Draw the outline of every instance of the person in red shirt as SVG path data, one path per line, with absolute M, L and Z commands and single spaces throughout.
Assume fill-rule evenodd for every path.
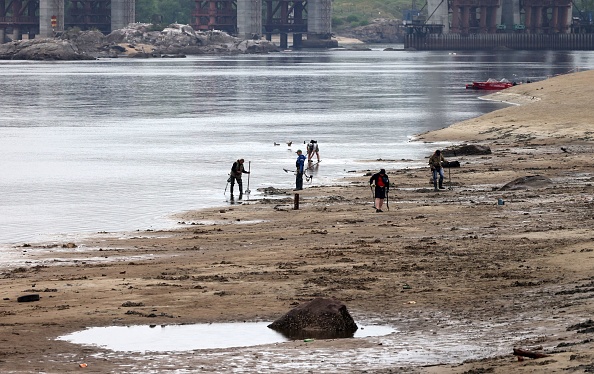
M 389 179 L 386 174 L 385 169 L 381 169 L 379 172 L 372 175 L 369 182 L 370 186 L 375 186 L 374 195 L 376 212 L 383 212 L 382 207 L 385 199 L 389 190 Z

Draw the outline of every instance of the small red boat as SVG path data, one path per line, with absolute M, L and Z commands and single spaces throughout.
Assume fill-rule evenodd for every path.
M 482 82 L 474 82 L 471 84 L 466 84 L 466 89 L 490 90 L 500 90 L 508 88 L 513 86 L 514 84 L 506 79 L 505 78 L 499 81 L 491 78 L 486 81 Z

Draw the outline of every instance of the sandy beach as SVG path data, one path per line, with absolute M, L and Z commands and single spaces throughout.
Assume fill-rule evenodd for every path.
M 225 372 L 473 373 L 584 373 L 594 371 L 594 323 L 591 319 L 594 305 L 594 176 L 593 172 L 594 130 L 591 102 L 594 92 L 594 70 L 521 85 L 489 95 L 487 99 L 519 104 L 433 132 L 418 135 L 418 141 L 482 144 L 491 147 L 492 155 L 449 157 L 462 165 L 446 171 L 446 191 L 433 192 L 428 168 L 395 169 L 387 162 L 385 167 L 393 185 L 389 197 L 389 210 L 379 214 L 373 209 L 368 181 L 371 170 L 361 170 L 339 184 L 308 188 L 300 193 L 300 209 L 294 210 L 293 191 L 234 205 L 180 214 L 178 219 L 186 225 L 179 230 L 124 233 L 101 233 L 76 243 L 27 243 L 13 249 L 17 263 L 0 267 L 0 373 L 96 373 Z M 368 338 L 297 341 L 262 346 L 167 353 L 121 353 L 99 347 L 74 344 L 55 338 L 93 326 L 165 325 L 241 321 L 273 321 L 296 305 L 320 297 L 332 297 L 344 302 L 358 323 L 391 325 L 398 333 Z M 502 189 L 509 181 L 539 175 L 538 183 L 526 183 L 515 189 Z M 547 355 L 536 359 L 513 356 L 514 347 Z M 40 301 L 16 302 L 19 295 L 40 294 Z M 415 356 L 418 364 L 400 364 L 397 358 Z

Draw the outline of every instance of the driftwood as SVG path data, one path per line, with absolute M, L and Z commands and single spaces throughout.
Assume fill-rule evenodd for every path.
M 513 350 L 513 354 L 517 356 L 526 357 L 535 359 L 548 357 L 549 355 L 542 353 L 532 351 L 518 348 L 514 348 Z

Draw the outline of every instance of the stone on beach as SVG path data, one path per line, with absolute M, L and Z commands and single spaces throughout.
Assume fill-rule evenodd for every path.
M 282 317 L 267 326 L 272 329 L 280 332 L 292 338 L 309 338 L 314 337 L 321 338 L 350 337 L 358 328 L 353 318 L 349 313 L 345 304 L 335 299 L 321 298 L 317 298 L 309 302 L 297 306 Z

